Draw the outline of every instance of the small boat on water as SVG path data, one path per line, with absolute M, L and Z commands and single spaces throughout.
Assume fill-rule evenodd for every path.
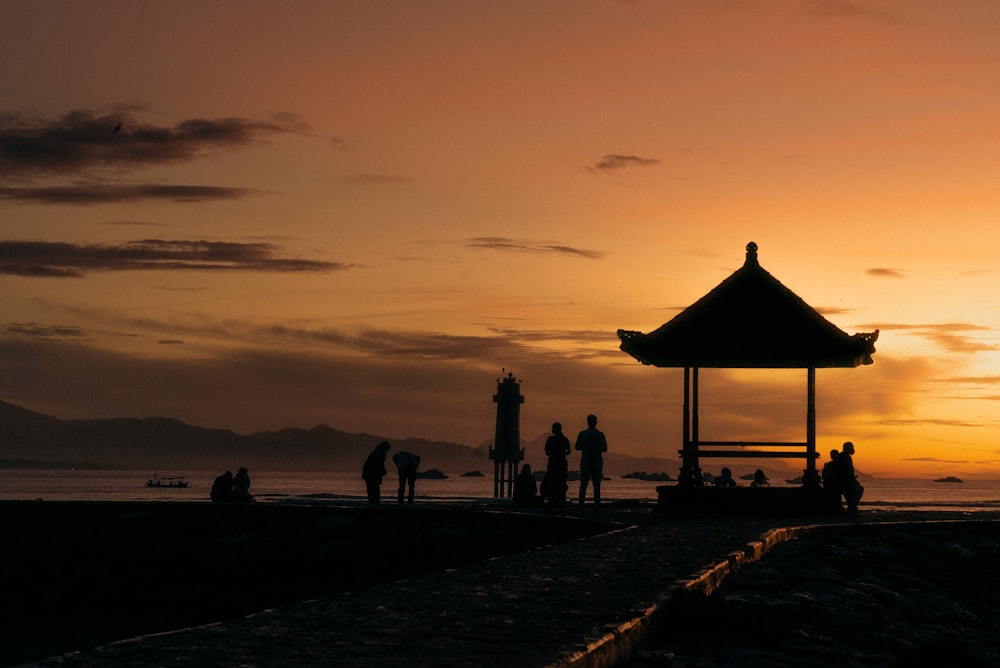
M 154 476 L 146 482 L 146 486 L 152 488 L 187 488 L 192 484 L 183 477 L 159 477 L 154 471 Z
M 935 482 L 942 483 L 960 483 L 965 482 L 958 477 L 952 476 L 947 476 L 940 478 L 936 479 Z
M 425 471 L 418 472 L 416 477 L 420 479 L 447 479 L 448 477 L 444 472 L 436 468 L 432 468 Z

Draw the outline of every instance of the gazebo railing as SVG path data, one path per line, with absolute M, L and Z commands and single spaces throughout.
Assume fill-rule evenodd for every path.
M 697 441 L 697 449 L 698 457 L 767 458 L 790 458 L 817 459 L 819 454 L 809 452 L 809 442 L 748 441 Z M 786 450 L 764 450 L 746 449 L 757 447 L 788 448 L 801 448 L 804 452 L 790 452 Z M 704 449 L 711 448 L 741 448 L 739 449 Z M 677 452 L 683 456 L 686 451 L 682 449 Z

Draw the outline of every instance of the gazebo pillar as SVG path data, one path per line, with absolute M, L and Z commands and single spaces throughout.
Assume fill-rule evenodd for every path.
M 703 479 L 699 463 L 699 442 L 698 387 L 699 371 L 698 367 L 684 367 L 683 428 L 682 451 L 682 465 L 677 483 L 683 486 L 699 486 L 703 484 Z
M 807 372 L 807 401 L 806 434 L 807 465 L 803 473 L 803 484 L 807 486 L 820 486 L 820 477 L 816 467 L 817 454 L 816 447 L 816 411 L 815 407 L 816 395 L 816 367 L 808 367 Z

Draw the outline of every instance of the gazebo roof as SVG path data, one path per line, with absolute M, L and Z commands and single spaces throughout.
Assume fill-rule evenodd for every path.
M 618 330 L 622 349 L 642 363 L 660 367 L 759 368 L 800 368 L 855 367 L 861 364 L 871 364 L 879 331 L 849 335 L 827 320 L 758 264 L 757 245 L 750 241 L 744 265 L 703 297 L 657 329 L 647 334 L 636 331 Z

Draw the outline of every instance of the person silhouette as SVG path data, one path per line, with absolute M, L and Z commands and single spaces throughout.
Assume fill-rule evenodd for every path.
M 233 488 L 233 473 L 228 470 L 214 479 L 210 494 L 210 497 L 213 502 L 227 502 L 232 500 Z
M 386 475 L 385 463 L 386 455 L 391 446 L 387 441 L 382 441 L 368 456 L 363 466 L 362 473 L 362 477 L 366 484 L 366 488 L 369 505 L 380 505 L 382 477 Z
M 757 469 L 754 474 L 753 480 L 751 483 L 751 487 L 764 487 L 769 486 L 769 480 L 766 475 L 762 469 Z
M 843 491 L 848 513 L 857 513 L 859 501 L 862 497 L 864 489 L 857 479 L 853 463 L 853 456 L 855 452 L 855 445 L 849 441 L 843 444 L 841 452 L 837 459 L 840 480 L 843 487 Z
M 404 451 L 399 451 L 393 455 L 392 459 L 396 466 L 399 480 L 398 489 L 398 503 L 403 505 L 405 488 L 409 487 L 408 503 L 413 505 L 414 495 L 414 489 L 418 468 L 421 460 L 420 456 Z
M 837 512 L 842 512 L 841 498 L 844 492 L 843 481 L 841 477 L 840 463 L 838 460 L 840 453 L 837 449 L 832 449 L 829 454 L 830 458 L 824 465 L 821 474 L 823 488 L 830 503 L 831 509 L 835 508 Z
M 604 433 L 597 429 L 597 417 L 591 413 L 587 418 L 587 428 L 579 433 L 574 448 L 581 452 L 579 499 L 579 506 L 584 505 L 588 483 L 592 481 L 594 490 L 594 505 L 599 507 L 601 500 L 601 483 L 603 479 L 603 452 L 607 452 L 607 442 Z
M 565 504 L 568 485 L 568 462 L 567 457 L 571 451 L 569 440 L 562 431 L 562 424 L 554 421 L 551 428 L 552 432 L 545 442 L 545 452 L 548 457 L 546 469 L 541 488 L 541 495 L 551 506 L 561 506 Z
M 532 473 L 530 465 L 524 464 L 521 469 L 520 473 L 515 477 L 513 493 L 513 499 L 515 504 L 520 505 L 536 505 L 542 500 L 537 494 L 537 485 Z
M 713 482 L 714 486 L 727 487 L 736 487 L 737 483 L 733 477 L 731 470 L 727 467 L 722 467 L 720 475 L 715 478 Z
M 233 479 L 233 486 L 232 501 L 237 502 L 249 503 L 255 500 L 249 491 L 251 483 L 247 468 L 241 467 Z

